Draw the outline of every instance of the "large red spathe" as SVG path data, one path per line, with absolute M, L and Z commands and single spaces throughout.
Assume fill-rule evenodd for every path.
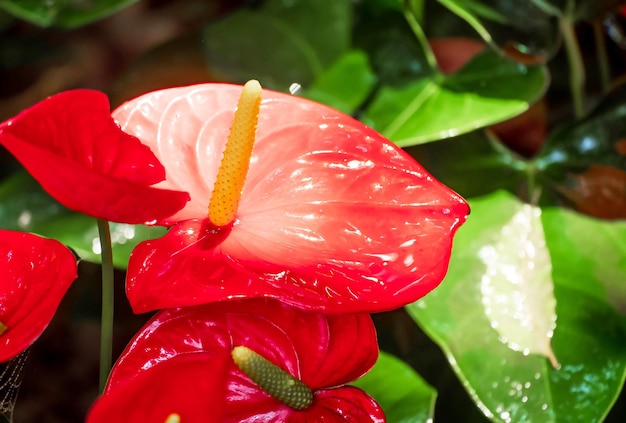
M 165 237 L 140 244 L 132 254 L 127 281 L 127 293 L 135 312 L 238 298 L 271 297 L 301 307 L 334 313 L 383 311 L 400 307 L 425 295 L 441 281 L 447 269 L 453 234 L 469 212 L 463 199 L 434 179 L 412 158 L 376 132 L 350 117 L 325 106 L 301 98 L 264 90 L 256 141 L 248 175 L 235 222 L 227 228 L 214 228 L 206 218 L 211 193 L 241 87 L 223 84 L 205 84 L 155 92 L 137 98 L 114 111 L 113 115 L 125 131 L 136 136 L 153 150 L 167 170 L 167 179 L 157 187 L 190 192 L 191 201 L 167 221 L 175 225 Z
M 181 423 L 324 422 L 353 423 L 384 422 L 384 415 L 378 404 L 360 389 L 343 385 L 361 376 L 374 365 L 378 352 L 375 330 L 370 317 L 366 314 L 334 316 L 302 311 L 272 300 L 227 301 L 217 304 L 161 311 L 133 339 L 114 367 L 104 394 L 95 404 L 87 419 L 87 423 L 155 421 L 162 422 L 171 414 L 179 414 Z M 231 352 L 235 346 L 245 346 L 255 351 L 308 385 L 314 392 L 313 403 L 304 410 L 294 410 L 267 394 L 246 376 L 232 361 Z
M 105 94 L 91 90 L 72 90 L 47 98 L 0 125 L 0 144 L 12 153 L 51 196 L 70 209 L 99 218 L 122 223 L 141 223 L 162 219 L 180 210 L 189 198 L 187 193 L 152 188 L 151 186 L 165 178 L 165 170 L 151 151 L 135 138 L 121 131 L 111 117 L 108 100 Z
M 0 230 L 0 320 L 7 328 L 0 336 L 0 362 L 5 362 L 16 356 L 30 346 L 41 334 L 49 324 L 68 288 L 77 276 L 77 266 L 75 257 L 70 250 L 57 241 L 26 233 L 6 230 Z

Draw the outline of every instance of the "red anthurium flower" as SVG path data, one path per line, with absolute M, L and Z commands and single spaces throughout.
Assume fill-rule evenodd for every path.
M 0 230 L 0 362 L 5 362 L 16 356 L 27 348 L 40 336 L 51 320 L 66 291 L 77 276 L 77 266 L 75 257 L 70 250 L 56 240 L 42 238 L 28 233 Z
M 167 221 L 175 225 L 165 237 L 139 244 L 130 260 L 126 291 L 135 312 L 237 298 L 270 297 L 301 307 L 332 312 L 369 312 L 393 309 L 416 300 L 434 288 L 446 273 L 453 234 L 469 212 L 464 200 L 430 176 L 415 160 L 371 129 L 348 116 L 322 105 L 289 95 L 263 90 L 257 132 L 248 172 L 234 220 L 229 225 L 215 225 L 206 217 L 213 190 L 241 87 L 224 84 L 205 84 L 154 92 L 132 100 L 114 111 L 113 115 L 125 131 L 136 136 L 153 150 L 167 170 L 167 179 L 156 186 L 190 192 L 191 201 Z
M 235 301 L 163 311 L 156 315 L 131 342 L 114 367 L 104 394 L 94 405 L 87 419 L 87 423 L 116 422 L 174 423 L 239 422 L 385 422 L 379 404 L 358 388 L 343 385 L 361 376 L 375 363 L 378 353 L 375 329 L 368 314 L 328 315 L 300 310 L 272 300 L 258 300 Z M 252 356 L 252 361 L 240 362 L 237 352 Z
M 189 198 L 187 193 L 153 188 L 150 186 L 165 179 L 165 170 L 151 151 L 135 138 L 121 131 L 111 117 L 108 99 L 102 92 L 89 90 L 75 90 L 58 94 L 42 101 L 0 125 L 0 143 L 15 156 L 48 193 L 65 206 L 79 212 L 112 221 L 126 223 L 142 223 L 164 218 L 181 209 Z

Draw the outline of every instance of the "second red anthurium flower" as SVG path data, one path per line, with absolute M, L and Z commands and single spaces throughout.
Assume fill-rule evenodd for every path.
M 127 279 L 127 294 L 135 312 L 205 303 L 237 298 L 272 297 L 299 307 L 332 313 L 371 312 L 394 309 L 417 300 L 439 284 L 447 270 L 453 234 L 469 213 L 465 201 L 426 172 L 414 159 L 373 130 L 350 117 L 325 106 L 304 99 L 259 88 L 257 82 L 252 95 L 245 94 L 237 107 L 242 87 L 224 84 L 208 84 L 158 91 L 137 98 L 116 109 L 113 115 L 124 131 L 136 136 L 153 150 L 167 170 L 167 178 L 156 187 L 190 192 L 191 200 L 185 207 L 164 222 L 175 224 L 165 237 L 140 244 L 131 255 Z M 229 134 L 255 140 L 250 157 L 243 159 L 250 148 L 246 146 L 224 155 Z M 224 180 L 239 188 L 238 168 L 248 172 L 239 199 L 230 199 Z M 243 123 L 232 123 L 236 108 L 241 111 Z M 214 193 L 226 190 L 226 198 Z M 231 162 L 221 159 L 231 154 Z
M 122 132 L 111 117 L 108 99 L 104 93 L 91 90 L 72 90 L 47 98 L 0 125 L 0 144 L 12 153 L 51 196 L 70 209 L 99 218 L 122 223 L 143 223 L 164 218 L 180 210 L 189 199 L 188 193 L 154 188 L 151 186 L 165 178 L 165 170 L 151 151 L 134 137 Z
M 157 314 L 133 339 L 114 367 L 103 395 L 94 405 L 87 418 L 87 423 L 119 422 L 192 423 L 314 422 L 339 423 L 383 423 L 385 418 L 380 406 L 364 392 L 355 387 L 344 385 L 360 377 L 374 365 L 378 355 L 375 327 L 368 314 L 328 315 L 300 310 L 272 300 L 257 299 L 166 310 Z
M 29 347 L 41 334 L 49 324 L 67 290 L 77 276 L 77 264 L 73 253 L 66 247 L 57 241 L 26 233 L 6 230 L 0 230 L 0 362 L 8 361 Z

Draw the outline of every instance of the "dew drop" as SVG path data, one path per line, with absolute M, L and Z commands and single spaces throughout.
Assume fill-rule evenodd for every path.
M 92 252 L 95 254 L 99 255 L 103 252 L 102 251 L 100 240 L 98 237 L 96 237 L 92 239 Z
M 302 88 L 301 84 L 294 82 L 289 86 L 289 90 L 290 94 L 294 95 L 298 93 L 301 89 Z

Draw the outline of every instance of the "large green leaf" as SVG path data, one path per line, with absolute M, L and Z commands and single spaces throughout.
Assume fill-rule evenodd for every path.
M 432 422 L 436 393 L 412 368 L 402 361 L 387 353 L 381 352 L 375 365 L 366 375 L 351 384 L 362 389 L 375 398 L 384 410 L 388 423 L 421 423 Z
M 41 189 L 40 185 L 25 172 L 19 172 L 3 181 L 0 185 L 0 228 L 34 233 L 47 237 L 56 239 L 72 248 L 82 259 L 95 262 L 100 262 L 100 246 L 97 227 L 95 218 L 74 212 L 62 206 Z M 141 241 L 164 235 L 166 231 L 164 227 L 149 227 L 142 225 L 134 225 L 111 223 L 111 231 L 114 265 L 119 268 L 125 269 L 132 249 Z
M 380 91 L 366 112 L 363 120 L 401 146 L 410 146 L 454 136 L 493 124 L 515 116 L 523 112 L 545 92 L 547 81 L 547 70 L 543 67 L 528 67 L 503 58 L 492 51 L 488 50 L 476 56 L 457 73 L 447 76 L 437 74 L 417 80 L 401 88 L 385 86 Z
M 545 209 L 542 218 L 547 248 L 551 261 L 557 321 L 551 345 L 559 365 L 555 370 L 546 357 L 527 351 L 517 351 L 506 344 L 485 311 L 484 294 L 480 289 L 488 269 L 480 254 L 495 243 L 522 205 L 508 194 L 500 192 L 471 202 L 472 216 L 458 232 L 447 277 L 439 287 L 423 299 L 406 308 L 420 325 L 444 350 L 452 366 L 479 407 L 491 420 L 499 422 L 602 422 L 623 386 L 626 366 L 626 319 L 623 315 L 626 303 L 626 291 L 623 284 L 626 273 L 626 225 L 595 220 L 557 208 Z M 527 300 L 545 303 L 545 296 L 527 290 Z M 518 268 L 509 261 L 509 271 L 514 275 L 524 274 L 528 270 Z M 509 242 L 510 258 L 519 253 L 519 247 Z M 525 308 L 537 318 L 534 308 Z M 518 265 L 530 264 L 521 260 Z
M 530 1 L 506 0 L 437 0 L 442 4 L 470 24 L 483 39 L 493 48 L 510 53 L 516 52 L 534 57 L 534 60 L 546 60 L 554 54 L 559 46 L 559 37 L 558 24 L 555 18 L 537 5 Z
M 351 5 L 349 0 L 294 0 L 289 2 L 278 0 L 267 0 L 259 10 L 243 9 L 205 27 L 203 33 L 203 44 L 209 65 L 217 76 L 223 75 L 224 80 L 242 82 L 252 78 L 258 79 L 266 87 L 286 91 L 292 83 L 300 83 L 305 89 L 350 47 L 351 15 Z
M 0 7 L 17 17 L 31 22 L 37 25 L 46 27 L 51 26 L 55 26 L 67 28 L 74 28 L 103 18 L 112 14 L 117 11 L 138 1 L 139 0 L 101 0 L 79 1 L 45 0 L 0 0 Z

